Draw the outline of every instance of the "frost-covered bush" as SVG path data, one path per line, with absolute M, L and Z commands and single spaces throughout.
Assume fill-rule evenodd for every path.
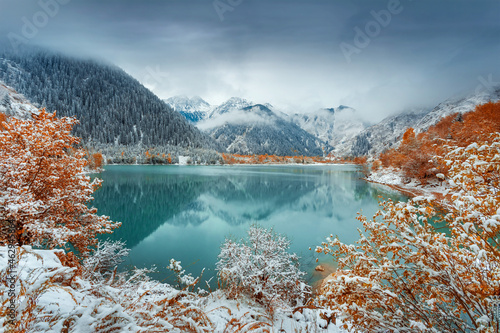
M 172 258 L 168 267 L 167 265 L 167 268 L 173 272 L 176 276 L 177 284 L 176 288 L 186 288 L 191 286 L 193 287 L 198 283 L 199 279 L 200 278 L 195 278 L 190 274 L 192 273 L 186 274 L 185 275 L 185 271 L 181 265 L 181 261 L 176 261 L 176 260 Z
M 101 279 L 109 277 L 117 266 L 124 261 L 124 259 L 129 253 L 130 249 L 126 248 L 124 242 L 120 241 L 106 241 L 98 243 L 97 247 L 93 254 L 85 259 L 83 263 L 83 276 L 92 279 Z
M 310 292 L 310 287 L 303 282 L 304 272 L 299 270 L 298 255 L 288 253 L 290 242 L 286 237 L 276 233 L 273 229 L 269 230 L 255 225 L 248 228 L 248 239 L 238 242 L 227 238 L 222 246 L 217 265 L 218 275 L 224 288 L 231 298 L 243 294 L 248 296 L 270 309 L 279 306 L 291 306 L 300 305 Z
M 440 201 L 433 197 L 416 197 L 406 202 L 385 201 L 381 205 L 383 209 L 375 214 L 372 221 L 361 215 L 357 218 L 362 222 L 364 231 L 355 245 L 342 243 L 338 238 L 328 238 L 317 251 L 331 254 L 338 265 L 338 270 L 332 278 L 324 283 L 320 292 L 320 304 L 344 315 L 344 322 L 351 325 L 355 331 L 375 332 L 498 332 L 498 321 L 491 310 L 490 297 L 500 294 L 500 134 L 497 133 L 486 141 L 471 144 L 467 147 L 447 146 L 443 147 L 445 155 L 435 158 L 448 168 L 447 180 L 450 185 L 449 195 Z M 444 224 L 447 228 L 446 232 L 441 231 Z

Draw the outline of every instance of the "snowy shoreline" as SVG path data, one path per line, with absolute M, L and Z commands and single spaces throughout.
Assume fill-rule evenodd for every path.
M 405 182 L 404 177 L 401 170 L 390 167 L 388 168 L 384 168 L 374 171 L 367 177 L 364 179 L 368 182 L 387 186 L 398 191 L 406 194 L 412 197 L 422 195 L 435 197 L 436 195 L 441 196 L 445 196 L 449 187 L 448 181 L 434 180 L 425 185 L 420 184 L 416 179 L 412 179 L 408 182 Z

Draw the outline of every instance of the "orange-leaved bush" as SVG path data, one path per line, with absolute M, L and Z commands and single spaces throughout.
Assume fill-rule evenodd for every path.
M 42 109 L 30 119 L 3 118 L 0 133 L 0 219 L 3 223 L 0 230 L 0 243 L 5 244 L 15 242 L 21 245 L 37 245 L 49 248 L 66 246 L 70 244 L 83 255 L 87 254 L 92 246 L 97 243 L 96 235 L 110 232 L 120 224 L 111 221 L 105 216 L 96 215 L 96 209 L 87 205 L 93 199 L 92 194 L 101 183 L 99 179 L 92 180 L 84 174 L 86 163 L 84 150 L 74 148 L 79 139 L 71 135 L 72 126 L 77 123 L 76 119 L 67 117 L 57 118 L 55 113 L 51 114 Z
M 338 271 L 332 279 L 324 283 L 320 298 L 322 304 L 345 315 L 344 321 L 352 324 L 353 329 L 372 332 L 492 332 L 499 327 L 490 308 L 489 297 L 500 294 L 500 134 L 496 133 L 485 141 L 471 144 L 466 147 L 443 147 L 444 155 L 436 160 L 448 168 L 448 179 L 451 185 L 450 198 L 438 203 L 433 197 L 417 197 L 405 202 L 384 201 L 381 209 L 370 222 L 365 216 L 359 216 L 365 231 L 355 245 L 344 244 L 338 239 L 329 238 L 316 251 L 332 254 L 338 264 Z
M 476 106 L 475 110 L 464 114 L 455 113 L 444 117 L 436 124 L 430 127 L 428 130 L 417 135 L 413 128 L 408 128 L 404 134 L 399 147 L 387 151 L 381 154 L 379 158 L 385 167 L 392 166 L 401 169 L 406 177 L 419 179 L 423 184 L 429 179 L 434 177 L 439 173 L 446 173 L 447 167 L 439 164 L 435 158 L 443 153 L 443 145 L 449 144 L 464 147 L 474 142 L 486 140 L 492 133 L 500 132 L 500 101 L 498 102 L 490 102 Z
M 96 170 L 98 171 L 103 165 L 104 159 L 101 153 L 100 152 L 94 153 L 92 153 L 88 151 L 86 151 L 87 167 L 91 170 Z

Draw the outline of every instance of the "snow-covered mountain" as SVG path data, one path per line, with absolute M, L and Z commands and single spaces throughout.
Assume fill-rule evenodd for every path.
M 0 79 L 21 93 L 38 106 L 45 106 L 49 112 L 57 110 L 57 116 L 74 116 L 81 122 L 73 128 L 73 134 L 82 138 L 82 144 L 95 147 L 124 145 L 128 147 L 136 146 L 173 147 L 215 149 L 219 148 L 211 139 L 185 120 L 179 113 L 174 111 L 155 95 L 136 80 L 119 68 L 115 66 L 92 60 L 76 58 L 53 52 L 34 49 L 16 53 L 6 52 L 0 54 Z
M 413 126 L 417 133 L 426 130 L 431 126 L 437 123 L 442 118 L 454 113 L 460 113 L 462 114 L 474 110 L 477 105 L 486 103 L 489 101 L 496 101 L 500 100 L 500 85 L 496 89 L 478 94 L 473 94 L 465 98 L 451 99 L 441 103 L 427 114 Z
M 213 108 L 210 104 L 198 96 L 196 96 L 189 98 L 183 95 L 178 95 L 164 100 L 171 108 L 180 113 L 189 121 L 193 124 L 208 117 L 208 115 Z
M 195 111 L 208 112 L 211 108 L 210 104 L 205 101 L 200 97 L 196 96 L 189 98 L 183 95 L 178 95 L 180 96 L 175 96 L 168 99 L 164 101 L 171 106 L 174 110 L 179 111 L 191 112 Z
M 310 113 L 302 114 L 296 114 L 292 116 L 292 121 L 309 133 L 323 141 L 332 148 L 339 149 L 367 127 L 359 117 L 354 109 L 344 106 L 340 106 L 337 108 L 325 108 Z
M 188 119 L 200 113 L 195 121 L 198 128 L 207 133 L 231 153 L 248 154 L 266 154 L 289 155 L 291 151 L 306 155 L 322 155 L 323 149 L 333 150 L 336 156 L 374 156 L 398 144 L 407 128 L 412 127 L 418 132 L 424 131 L 438 122 L 443 117 L 456 112 L 463 113 L 473 110 L 476 105 L 484 103 L 490 100 L 495 101 L 500 99 L 500 87 L 485 93 L 473 94 L 465 98 L 450 99 L 438 105 L 433 109 L 412 109 L 386 118 L 377 124 L 370 126 L 360 118 L 356 111 L 350 107 L 326 108 L 302 114 L 287 115 L 275 109 L 269 104 L 257 104 L 239 97 L 233 97 L 218 106 L 210 106 L 199 97 L 189 98 L 182 95 L 166 100 L 174 109 L 182 113 Z
M 223 103 L 218 106 L 215 106 L 207 117 L 212 119 L 217 118 L 225 114 L 227 114 L 241 110 L 252 105 L 252 102 L 248 101 L 245 99 L 237 97 L 232 97 Z
M 207 119 L 213 119 L 232 112 L 241 110 L 242 109 L 254 105 L 251 101 L 238 97 L 232 97 L 220 105 L 211 105 L 200 97 L 196 96 L 190 98 L 184 95 L 178 95 L 164 100 L 171 108 L 180 113 L 189 121 L 194 124 Z M 262 104 L 271 109 L 272 105 L 268 103 Z
M 242 98 L 233 97 L 224 103 L 214 108 L 207 118 L 197 123 L 197 127 L 206 132 L 230 153 L 247 154 L 302 155 L 314 156 L 323 154 L 322 148 L 326 143 L 301 128 L 279 112 L 273 111 L 271 104 L 254 104 Z
M 366 156 L 364 155 L 374 156 L 382 152 L 391 147 L 399 141 L 408 127 L 412 127 L 426 115 L 429 111 L 424 109 L 422 110 L 414 110 L 386 118 L 379 123 L 369 127 L 362 131 L 348 142 L 334 152 L 340 156 Z
M 310 155 L 323 155 L 323 148 L 327 150 L 344 145 L 363 130 L 366 126 L 359 118 L 354 109 L 344 106 L 340 106 L 335 109 L 321 109 L 305 114 L 288 115 L 277 110 L 270 103 L 256 104 L 240 97 L 232 97 L 220 105 L 211 106 L 199 97 L 174 96 L 164 101 L 202 130 L 207 132 L 226 148 L 228 152 L 246 154 L 258 154 L 262 153 L 290 155 L 295 149 L 299 154 Z M 272 141 L 276 144 L 282 144 L 287 141 L 289 148 L 273 147 Z M 263 138 L 269 135 L 275 139 L 271 140 L 259 140 L 257 136 Z M 280 136 L 272 132 L 280 131 Z
M 367 128 L 358 134 L 340 149 L 335 151 L 337 154 L 345 156 L 359 156 L 364 155 L 375 156 L 399 143 L 406 129 L 410 127 L 414 128 L 417 133 L 424 131 L 439 122 L 445 116 L 455 113 L 464 113 L 474 110 L 476 105 L 482 104 L 491 101 L 496 101 L 500 100 L 500 87 L 485 93 L 477 94 L 472 94 L 468 97 L 451 99 L 441 103 L 432 109 L 423 109 L 404 112 L 400 114 L 388 117 L 377 124 Z
M 8 86 L 2 81 L 0 81 L 0 113 L 20 118 L 26 118 L 30 117 L 33 112 L 37 113 L 38 108 L 32 104 L 21 94 L 20 94 L 14 89 Z

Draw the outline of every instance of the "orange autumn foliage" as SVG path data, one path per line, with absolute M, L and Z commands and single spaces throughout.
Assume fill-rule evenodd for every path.
M 359 230 L 360 238 L 354 245 L 342 243 L 338 238 L 330 237 L 315 251 L 331 254 L 338 265 L 338 274 L 324 283 L 321 291 L 320 304 L 343 315 L 345 326 L 349 325 L 354 332 L 497 332 L 499 323 L 491 310 L 489 296 L 500 295 L 500 172 L 500 134 L 496 133 L 485 140 L 464 147 L 454 146 L 442 146 L 442 155 L 436 158 L 436 163 L 446 165 L 450 182 L 450 197 L 439 202 L 433 197 L 417 197 L 407 202 L 381 202 L 381 210 L 370 220 L 360 215 L 357 219 L 362 223 L 363 231 Z M 446 213 L 442 212 L 439 207 L 446 207 Z
M 20 245 L 41 245 L 49 248 L 64 247 L 70 244 L 83 255 L 87 254 L 92 246 L 96 244 L 96 235 L 110 232 L 120 224 L 111 221 L 105 216 L 97 216 L 95 208 L 89 207 L 88 203 L 93 199 L 92 194 L 102 183 L 99 179 L 92 180 L 84 174 L 86 163 L 84 150 L 74 148 L 80 140 L 70 134 L 77 120 L 73 118 L 57 118 L 55 114 L 47 113 L 43 108 L 29 120 L 20 120 L 13 117 L 2 123 L 4 129 L 0 131 L 0 203 L 0 220 L 4 222 L 0 229 L 0 243 L 5 244 L 14 241 Z
M 87 152 L 87 157 L 88 163 L 87 165 L 90 170 L 96 170 L 100 169 L 103 165 L 104 158 L 103 157 L 101 153 L 93 153 Z
M 392 166 L 401 169 L 404 173 L 406 177 L 419 179 L 423 183 L 432 178 L 439 173 L 446 173 L 446 166 L 441 165 L 436 161 L 434 157 L 439 155 L 443 152 L 442 147 L 446 144 L 452 144 L 460 147 L 464 147 L 475 141 L 484 140 L 492 133 L 500 132 L 500 102 L 489 102 L 482 105 L 478 105 L 475 110 L 464 114 L 455 113 L 442 118 L 436 125 L 432 126 L 425 132 L 416 134 L 413 128 L 408 128 L 403 137 L 400 146 L 382 153 L 379 158 L 384 167 Z
M 222 153 L 222 159 L 224 164 L 287 164 L 294 163 L 303 164 L 322 163 L 326 164 L 337 163 L 346 163 L 362 165 L 366 164 L 367 158 L 363 156 L 359 157 L 341 158 L 334 158 L 330 155 L 326 157 L 320 156 L 286 156 L 270 155 L 266 154 L 262 155 L 250 155 L 234 154 Z
M 7 116 L 5 114 L 1 113 L 0 114 L 0 130 L 4 130 L 5 129 L 4 124 L 7 120 Z
M 103 157 L 101 153 L 94 153 L 92 156 L 94 162 L 94 166 L 97 168 L 101 168 L 103 165 Z

